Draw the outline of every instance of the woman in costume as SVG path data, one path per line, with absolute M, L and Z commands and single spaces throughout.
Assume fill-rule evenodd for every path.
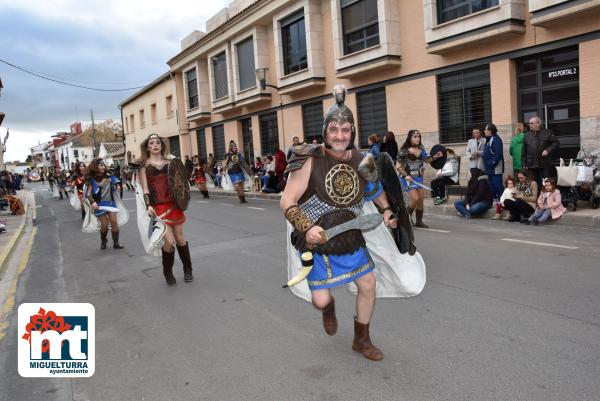
M 225 159 L 224 163 L 226 172 L 238 195 L 240 203 L 247 203 L 244 193 L 244 183 L 248 174 L 249 169 L 247 166 L 243 155 L 239 153 L 236 144 L 232 139 L 229 144 L 229 152 L 225 154 Z
M 203 159 L 201 159 L 196 156 L 194 159 L 194 163 L 193 174 L 194 182 L 198 189 L 202 194 L 204 198 L 209 198 L 209 194 L 207 188 L 206 171 L 205 173 L 206 164 Z
M 442 152 L 438 152 L 433 157 L 428 155 L 421 141 L 421 133 L 417 130 L 409 130 L 406 140 L 399 150 L 397 168 L 401 176 L 401 183 L 404 191 L 408 193 L 409 201 L 408 212 L 412 217 L 412 212 L 416 209 L 416 226 L 423 228 L 429 228 L 423 221 L 425 191 L 422 186 L 423 182 L 425 169 L 424 164 L 429 163 L 443 156 Z
M 86 197 L 89 202 L 100 225 L 101 249 L 106 249 L 107 243 L 108 226 L 110 223 L 114 249 L 122 249 L 125 247 L 119 243 L 119 227 L 117 218 L 118 208 L 115 200 L 119 193 L 121 183 L 116 177 L 109 175 L 105 162 L 101 159 L 94 159 L 89 165 L 86 171 L 87 188 L 86 189 Z
M 168 175 L 169 161 L 166 157 L 167 151 L 167 144 L 165 139 L 155 134 L 151 134 L 141 144 L 142 159 L 139 163 L 140 168 L 139 173 L 140 182 L 143 192 L 144 201 L 148 215 L 164 222 L 166 226 L 162 251 L 163 274 L 168 285 L 176 285 L 176 280 L 173 274 L 173 269 L 175 254 L 175 246 L 183 264 L 184 278 L 185 283 L 193 281 L 192 266 L 189 246 L 184 236 L 183 227 L 186 219 L 183 211 L 177 207 L 174 201 L 174 196 L 169 187 L 169 179 Z
M 82 162 L 76 163 L 73 175 L 71 178 L 71 184 L 81 204 L 81 219 L 84 220 L 85 216 L 84 194 L 85 174 L 86 165 Z

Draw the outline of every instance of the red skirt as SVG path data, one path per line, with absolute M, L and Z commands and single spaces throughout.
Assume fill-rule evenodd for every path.
M 184 212 L 177 207 L 172 201 L 168 203 L 157 204 L 153 206 L 157 216 L 166 224 L 170 226 L 179 225 L 185 223 L 186 219 Z
M 195 179 L 195 183 L 198 184 L 202 184 L 206 183 L 206 179 L 205 176 L 197 176 Z

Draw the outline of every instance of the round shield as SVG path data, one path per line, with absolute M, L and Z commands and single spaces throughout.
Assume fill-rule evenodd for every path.
M 436 169 L 442 169 L 446 162 L 447 158 L 447 151 L 445 147 L 439 144 L 433 146 L 430 152 L 431 157 L 435 156 L 438 152 L 441 152 L 443 156 L 436 159 L 431 162 L 431 166 Z
M 182 210 L 186 210 L 190 200 L 190 190 L 188 176 L 184 165 L 179 158 L 175 158 L 169 163 L 168 174 L 169 188 L 172 194 L 173 199 L 177 207 Z

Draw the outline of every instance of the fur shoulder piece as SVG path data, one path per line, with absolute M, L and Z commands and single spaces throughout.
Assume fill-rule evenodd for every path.
M 309 158 L 314 157 L 318 158 L 323 157 L 323 146 L 319 145 L 307 144 L 301 144 L 303 145 L 294 146 L 292 149 L 292 154 L 288 163 L 285 173 L 291 172 L 300 169 Z
M 358 171 L 361 177 L 367 181 L 374 182 L 378 180 L 378 173 L 377 168 L 375 163 L 375 159 L 371 153 L 368 153 L 361 161 L 358 168 Z

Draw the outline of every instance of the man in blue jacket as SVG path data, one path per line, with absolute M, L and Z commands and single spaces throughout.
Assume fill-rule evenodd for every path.
M 502 175 L 504 171 L 503 143 L 497 132 L 497 129 L 495 125 L 490 123 L 486 125 L 484 131 L 486 139 L 486 144 L 484 150 L 484 156 L 485 170 L 488 177 L 488 181 L 491 193 L 495 201 L 499 200 L 504 190 L 502 179 Z

